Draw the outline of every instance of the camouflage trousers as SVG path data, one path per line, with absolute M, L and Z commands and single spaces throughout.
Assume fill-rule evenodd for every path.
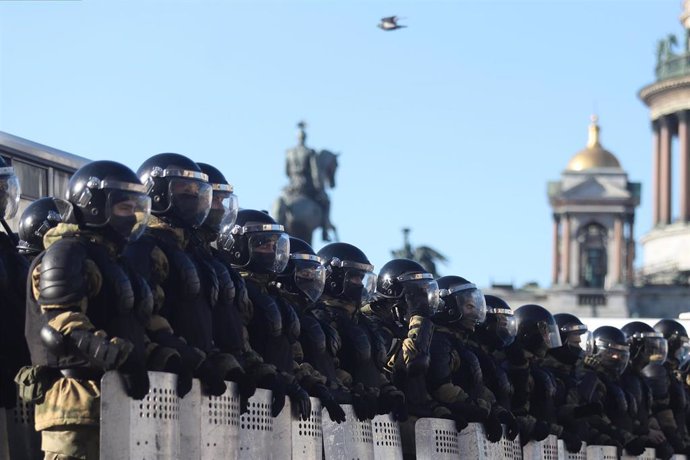
M 99 426 L 73 425 L 59 425 L 42 430 L 42 449 L 45 453 L 44 460 L 99 460 Z

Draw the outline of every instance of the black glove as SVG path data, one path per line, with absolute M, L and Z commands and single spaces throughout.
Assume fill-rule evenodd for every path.
M 327 409 L 330 419 L 338 424 L 343 422 L 347 419 L 345 413 L 341 406 L 336 402 L 328 388 L 322 384 L 316 384 L 312 386 L 312 395 L 320 400 L 322 406 Z
M 282 377 L 276 374 L 272 374 L 263 379 L 259 386 L 270 389 L 272 392 L 272 396 L 271 413 L 274 418 L 280 414 L 285 404 L 286 389 L 286 385 Z
M 308 420 L 311 415 L 311 402 L 308 394 L 295 380 L 289 385 L 287 387 L 286 392 L 293 406 L 293 410 L 298 416 L 299 420 Z
M 520 429 L 518 421 L 513 414 L 509 411 L 501 407 L 499 411 L 497 411 L 499 420 L 502 424 L 506 425 L 506 437 L 512 441 L 518 436 Z
M 501 440 L 503 433 L 503 428 L 497 414 L 491 414 L 491 416 L 485 421 L 483 426 L 485 431 L 486 437 L 491 443 L 495 443 Z
M 353 401 L 353 407 L 356 415 L 359 420 L 362 421 L 369 419 L 373 419 L 378 413 L 377 406 L 377 398 L 360 383 L 358 383 L 351 389 Z
M 489 415 L 489 411 L 486 409 L 474 404 L 468 403 L 454 403 L 451 408 L 453 412 L 458 412 L 469 422 L 484 423 L 487 419 Z
M 126 393 L 130 397 L 136 400 L 141 400 L 148 394 L 150 383 L 147 370 L 143 361 L 139 362 L 130 355 L 130 358 L 121 367 L 119 371 L 122 378 Z
M 645 450 L 645 446 L 646 440 L 642 437 L 636 437 L 624 446 L 625 451 L 630 455 L 637 456 L 642 454 Z
M 573 418 L 579 418 L 591 416 L 596 415 L 601 415 L 603 412 L 603 407 L 601 403 L 597 402 L 587 404 L 578 406 L 574 408 L 573 413 Z
M 240 413 L 243 414 L 248 411 L 248 400 L 253 396 L 255 392 L 257 387 L 257 383 L 255 378 L 249 374 L 245 374 L 237 380 L 238 390 L 239 395 L 240 399 Z
M 182 359 L 179 355 L 172 355 L 165 363 L 164 372 L 173 373 L 177 375 L 177 379 L 176 392 L 179 398 L 183 398 L 191 390 L 193 382 L 193 373 L 191 367 L 185 365 Z
M 379 404 L 379 413 L 382 414 L 392 413 L 394 419 L 399 422 L 403 422 L 407 420 L 408 416 L 405 396 L 404 393 L 391 384 L 386 384 L 380 389 Z
M 662 443 L 653 445 L 655 452 L 656 458 L 663 460 L 668 460 L 673 456 L 675 452 L 672 446 L 667 442 Z
M 531 438 L 536 441 L 541 441 L 545 439 L 550 433 L 550 426 L 547 422 L 541 421 L 537 421 L 532 429 Z
M 582 442 L 581 438 L 577 435 L 573 433 L 564 431 L 561 436 L 564 442 L 566 448 L 568 452 L 575 453 L 580 452 L 582 446 Z
M 217 367 L 213 365 L 212 361 L 205 359 L 196 371 L 196 376 L 200 379 L 202 392 L 207 395 L 220 396 L 226 391 L 226 385 L 223 377 Z

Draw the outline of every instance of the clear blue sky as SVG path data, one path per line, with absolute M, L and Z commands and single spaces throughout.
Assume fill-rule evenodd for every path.
M 379 268 L 402 243 L 401 227 L 412 226 L 412 244 L 428 244 L 452 258 L 441 272 L 460 275 L 486 286 L 490 281 L 522 283 L 533 280 L 548 286 L 551 267 L 551 214 L 546 195 L 546 181 L 558 179 L 570 156 L 585 146 L 589 116 L 596 109 L 602 125 L 602 144 L 616 154 L 633 181 L 643 182 L 643 195 L 635 230 L 638 237 L 650 229 L 651 137 L 647 110 L 637 97 L 637 90 L 653 81 L 656 41 L 671 32 L 680 33 L 681 1 L 407 1 L 125 1 L 86 0 L 80 1 L 0 1 L 0 130 L 90 158 L 118 160 L 136 169 L 147 156 L 169 150 L 218 166 L 235 185 L 241 206 L 268 209 L 286 182 L 283 151 L 295 143 L 297 120 L 307 120 L 310 146 L 341 152 L 336 189 L 331 193 L 333 218 L 343 241 L 357 244 Z M 407 29 L 386 33 L 375 27 L 380 17 L 395 14 L 406 17 Z

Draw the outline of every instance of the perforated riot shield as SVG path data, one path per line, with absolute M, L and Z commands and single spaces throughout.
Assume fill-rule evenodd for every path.
M 421 460 L 458 460 L 460 453 L 459 440 L 458 433 L 456 429 L 455 421 L 451 420 L 432 418 L 421 418 L 416 421 L 415 429 L 416 459 Z
M 498 445 L 499 458 L 507 460 L 522 460 L 522 448 L 519 435 L 512 441 L 508 438 L 507 433 L 507 427 L 503 424 L 503 436 Z
M 34 417 L 34 404 L 25 402 L 18 397 L 16 405 L 13 409 L 7 411 L 7 428 L 10 457 L 13 460 L 40 460 L 44 457 L 41 448 L 41 434 L 35 430 Z
M 586 458 L 589 460 L 618 460 L 618 454 L 616 446 L 610 446 L 592 445 L 586 447 Z
M 402 444 L 399 424 L 394 419 L 391 414 L 377 416 L 371 421 L 374 450 L 374 460 L 402 460 L 403 456 L 402 449 Z
M 642 455 L 636 456 L 628 455 L 626 451 L 624 450 L 620 460 L 652 460 L 656 459 L 655 449 L 651 448 L 646 448 Z
M 142 401 L 133 400 L 126 395 L 120 376 L 116 371 L 109 371 L 103 377 L 101 385 L 101 415 L 100 460 L 127 460 L 131 459 L 150 460 L 166 459 L 175 460 L 180 459 L 180 440 L 179 436 L 180 400 L 176 393 L 177 375 L 160 372 L 149 372 L 150 391 Z
M 227 382 L 227 388 L 225 393 L 219 397 L 203 395 L 200 389 L 200 382 L 194 379 L 192 390 L 180 401 L 180 454 L 182 459 L 192 459 L 211 460 L 221 458 L 231 460 L 237 458 L 239 449 L 239 397 L 235 383 Z
M 271 415 L 271 409 L 272 391 L 263 389 L 257 389 L 254 395 L 249 399 L 248 406 L 248 412 L 240 416 L 240 438 L 239 458 L 249 460 L 263 460 L 272 458 L 271 450 L 273 441 L 273 418 Z
M 484 429 L 482 425 L 478 423 L 470 423 L 467 427 L 458 434 L 458 440 L 461 452 L 465 453 L 468 457 L 475 458 L 479 460 L 488 460 L 496 458 L 500 458 L 501 451 L 499 443 L 490 443 L 486 437 Z
M 576 453 L 572 453 L 568 451 L 563 440 L 558 439 L 558 448 L 559 460 L 587 460 L 587 454 L 586 443 L 582 443 L 580 451 Z
M 322 410 L 323 438 L 325 455 L 327 459 L 342 460 L 356 458 L 363 460 L 373 460 L 374 456 L 374 452 L 371 423 L 371 420 L 359 421 L 356 416 L 352 405 L 341 405 L 346 415 L 346 421 L 339 424 L 331 420 L 326 410 Z
M 542 441 L 531 441 L 526 444 L 523 449 L 523 460 L 558 460 L 559 458 L 557 437 L 553 435 L 550 435 Z
M 323 455 L 322 428 L 322 407 L 318 398 L 310 398 L 312 407 L 310 417 L 305 421 L 299 420 L 293 413 L 291 425 L 292 431 L 291 435 L 292 447 L 292 459 L 321 460 Z

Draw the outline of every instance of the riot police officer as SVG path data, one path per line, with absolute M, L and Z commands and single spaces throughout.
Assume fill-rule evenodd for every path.
M 42 447 L 48 459 L 98 458 L 99 430 L 100 378 L 105 370 L 116 369 L 120 371 L 128 394 L 137 399 L 143 398 L 150 387 L 145 365 L 146 337 L 142 321 L 149 313 L 152 300 L 150 291 L 142 280 L 118 258 L 126 242 L 139 238 L 149 218 L 150 200 L 136 175 L 126 166 L 110 161 L 95 161 L 80 168 L 69 181 L 67 196 L 77 225 L 59 224 L 45 235 L 46 249 L 31 264 L 32 289 L 27 293 L 26 335 L 38 381 L 26 382 L 19 376 L 20 384 L 29 383 L 30 398 L 36 402 L 35 417 L 36 429 L 42 432 Z
M 485 385 L 481 367 L 478 357 L 467 343 L 468 337 L 475 329 L 476 325 L 482 323 L 486 316 L 486 306 L 483 294 L 474 284 L 459 276 L 447 276 L 437 279 L 441 300 L 431 317 L 435 326 L 430 348 L 431 360 L 427 380 L 429 390 L 435 399 L 469 421 L 483 423 L 487 438 L 493 443 L 501 439 L 503 432 L 501 421 L 502 416 L 508 416 L 507 411 L 498 405 L 495 397 Z
M 213 295 L 209 286 L 209 278 L 204 276 L 186 250 L 192 231 L 200 226 L 209 214 L 212 198 L 212 187 L 206 174 L 202 173 L 198 165 L 187 157 L 174 153 L 162 153 L 148 159 L 137 169 L 137 175 L 145 187 L 152 203 L 152 218 L 142 238 L 130 244 L 125 251 L 126 260 L 152 285 L 155 296 L 154 313 L 147 326 L 149 336 L 155 341 L 177 351 L 182 356 L 178 373 L 178 394 L 183 397 L 191 388 L 191 376 L 199 377 L 205 394 L 221 395 L 225 390 L 224 378 L 234 364 L 219 353 L 213 342 L 212 315 L 206 296 Z M 150 359 L 156 362 L 158 357 L 154 355 Z
M 301 418 L 306 420 L 311 414 L 311 403 L 308 394 L 300 384 L 295 375 L 293 344 L 298 340 L 300 333 L 300 325 L 298 317 L 293 307 L 285 302 L 278 302 L 276 296 L 268 290 L 275 276 L 283 271 L 288 264 L 290 251 L 289 238 L 282 225 L 278 225 L 268 214 L 257 210 L 243 209 L 238 212 L 236 223 L 231 232 L 233 241 L 227 253 L 228 259 L 244 278 L 249 298 L 253 306 L 253 314 L 248 323 L 249 339 L 253 349 L 263 357 L 264 361 L 275 366 L 278 372 L 277 377 L 273 384 L 273 415 L 277 416 L 281 411 L 284 404 L 285 395 L 289 396 L 292 404 Z
M 604 413 L 600 416 L 590 417 L 589 421 L 592 427 L 600 433 L 607 435 L 630 455 L 641 455 L 644 451 L 648 439 L 636 435 L 626 428 L 630 416 L 628 402 L 625 391 L 620 384 L 620 377 L 625 369 L 630 357 L 630 348 L 623 332 L 613 326 L 602 326 L 588 334 L 585 358 L 585 368 L 595 372 L 597 378 L 590 383 L 584 390 L 589 396 L 589 402 L 600 402 L 604 408 Z
M 685 414 L 688 404 L 679 371 L 679 366 L 690 354 L 690 340 L 684 327 L 678 322 L 672 319 L 663 319 L 655 324 L 654 329 L 667 340 L 668 354 L 666 361 L 650 363 L 643 371 L 646 380 L 652 390 L 653 400 L 652 411 L 664 434 L 676 453 L 690 453 L 690 439 L 687 428 Z
M 47 231 L 55 227 L 59 223 L 64 221 L 63 216 L 69 219 L 70 210 L 69 203 L 61 199 L 52 197 L 43 197 L 29 204 L 20 217 L 18 232 L 19 241 L 17 245 L 18 252 L 31 260 L 37 255 L 44 250 L 43 238 Z
M 312 362 L 318 363 L 327 358 L 326 353 L 326 337 L 319 321 L 313 314 L 313 309 L 325 286 L 326 270 L 322 260 L 314 251 L 310 245 L 301 239 L 290 237 L 290 254 L 287 266 L 270 285 L 269 289 L 277 298 L 278 303 L 287 303 L 297 314 L 300 324 L 300 333 L 299 340 L 292 343 L 296 368 L 295 374 L 301 386 L 311 395 L 317 397 L 328 411 L 331 419 L 339 423 L 345 420 L 345 414 L 330 389 L 335 376 L 331 375 L 330 379 L 315 370 Z
M 531 439 L 540 441 L 550 434 L 562 435 L 562 427 L 556 423 L 556 417 L 554 401 L 555 393 L 555 382 L 553 376 L 540 366 L 539 360 L 545 357 L 548 350 L 561 346 L 561 342 L 558 327 L 552 315 L 543 306 L 530 304 L 521 306 L 514 311 L 517 327 L 516 339 L 506 350 L 507 359 L 504 364 L 515 390 L 513 395 L 512 404 L 513 413 L 519 417 L 521 428 L 521 442 L 526 443 Z
M 22 333 L 24 328 L 25 316 L 25 291 L 28 268 L 27 260 L 17 254 L 15 238 L 5 220 L 14 217 L 17 211 L 20 197 L 19 182 L 12 167 L 7 165 L 4 160 L 0 157 L 0 221 L 7 233 L 0 232 L 0 295 L 2 299 L 2 312 L 3 320 L 0 326 L 0 408 L 11 408 L 15 406 L 17 397 L 16 387 L 13 379 L 20 367 L 30 363 L 29 352 Z

